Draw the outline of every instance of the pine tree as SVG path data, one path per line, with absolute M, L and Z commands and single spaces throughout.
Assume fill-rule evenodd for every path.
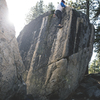
M 39 15 L 43 14 L 44 10 L 43 12 L 43 0 L 40 0 L 39 4 L 38 8 L 39 7 L 38 11 Z
M 28 23 L 40 15 L 41 15 L 46 12 L 49 11 L 55 10 L 53 9 L 55 8 L 52 2 L 47 5 L 45 5 L 43 4 L 43 0 L 40 0 L 40 1 L 36 3 L 36 5 L 32 7 L 26 17 L 26 23 Z
M 89 73 L 99 73 L 100 71 L 100 63 L 98 58 L 97 58 L 94 60 L 93 61 L 90 65 L 89 69 Z
M 45 5 L 44 10 L 44 12 L 51 11 L 55 10 L 55 8 L 52 2 L 51 2 L 47 5 Z
M 40 15 L 44 13 L 44 9 L 43 11 L 44 7 L 43 9 L 44 5 L 43 7 L 43 1 L 41 0 L 40 1 L 36 3 L 36 5 L 32 7 L 26 17 L 26 23 L 28 23 L 32 20 L 39 16 Z
M 48 11 L 51 11 L 55 9 L 55 8 L 52 2 L 48 4 Z
M 95 20 L 97 23 L 97 24 L 96 27 L 97 25 L 95 32 L 95 50 L 98 54 L 98 58 L 100 59 L 100 1 L 99 3 L 98 1 L 99 5 L 95 11 L 96 12 L 94 16 Z

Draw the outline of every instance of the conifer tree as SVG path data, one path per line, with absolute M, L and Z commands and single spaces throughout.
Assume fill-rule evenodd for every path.
M 39 5 L 38 4 L 39 8 L 38 11 L 39 15 L 43 14 L 44 10 L 43 12 L 43 0 L 40 0 Z
M 89 69 L 89 73 L 100 73 L 100 63 L 98 58 L 94 59 L 90 65 Z
M 55 8 L 52 2 L 47 5 L 45 5 L 43 4 L 43 0 L 40 0 L 40 1 L 36 3 L 36 5 L 32 7 L 26 17 L 26 23 L 28 23 L 40 15 L 41 15 L 46 12 L 49 11 L 55 10 L 53 9 Z
M 55 9 L 55 8 L 52 2 L 51 1 L 48 5 L 48 11 L 51 11 Z
M 99 60 L 100 58 L 100 2 L 97 3 L 99 3 L 99 7 L 98 5 L 97 9 L 95 9 L 95 13 L 96 12 L 94 16 L 95 20 L 97 23 L 96 27 L 97 25 L 95 32 L 95 50 L 97 53 Z
M 31 7 L 30 11 L 29 12 L 26 17 L 26 23 L 28 23 L 32 20 L 39 16 L 40 15 L 44 13 L 43 8 L 44 4 L 43 6 L 43 0 L 39 0 L 41 1 L 37 2 L 35 6 Z

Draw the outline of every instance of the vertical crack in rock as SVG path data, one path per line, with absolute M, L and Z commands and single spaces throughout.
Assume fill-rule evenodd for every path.
M 37 56 L 37 50 L 39 49 L 39 45 L 41 41 L 40 39 L 43 28 L 45 27 L 47 22 L 48 16 L 46 17 L 44 17 L 42 21 L 42 25 L 41 26 L 39 35 L 37 41 L 35 49 L 33 56 L 32 62 L 31 62 L 33 66 L 36 56 Z

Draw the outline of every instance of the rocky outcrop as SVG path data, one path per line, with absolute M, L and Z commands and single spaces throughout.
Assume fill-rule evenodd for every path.
M 7 8 L 6 1 L 4 0 L 0 0 L 0 100 L 23 100 L 24 98 L 24 96 L 26 92 L 26 86 L 24 83 L 23 85 L 22 74 L 24 70 L 24 66 L 20 55 L 19 52 L 17 41 L 15 37 L 15 30 L 13 25 L 8 22 L 7 17 L 8 10 Z
M 69 100 L 100 100 L 100 73 L 96 73 L 98 74 L 91 74 L 84 76 L 83 80 L 80 82 L 79 87 L 74 91 L 76 92 L 74 92 L 66 99 Z
M 19 47 L 21 56 L 25 66 L 26 71 L 23 77 L 24 77 L 25 80 L 27 85 L 27 92 L 28 94 L 32 94 L 35 100 L 65 100 L 71 92 L 75 90 L 82 79 L 85 73 L 92 54 L 93 47 L 94 29 L 93 25 L 90 24 L 88 19 L 86 15 L 80 12 L 78 12 L 72 9 L 67 7 L 64 11 L 63 14 L 63 21 L 62 19 L 63 29 L 59 29 L 55 26 L 57 26 L 57 18 L 53 18 L 51 13 L 44 13 L 46 14 L 40 16 L 31 22 L 26 26 L 24 28 L 21 32 L 20 36 L 18 38 Z

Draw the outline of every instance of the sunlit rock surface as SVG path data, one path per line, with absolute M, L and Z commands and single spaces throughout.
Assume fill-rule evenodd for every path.
M 27 92 L 28 94 L 32 94 L 35 100 L 65 100 L 68 96 L 71 93 L 76 89 L 79 83 L 82 79 L 85 73 L 91 57 L 93 49 L 94 27 L 90 23 L 86 15 L 80 12 L 79 12 L 67 7 L 63 12 L 63 18 L 62 22 L 63 28 L 59 29 L 55 26 L 57 26 L 57 17 L 54 18 L 51 13 L 44 13 L 46 14 L 40 16 L 25 26 L 18 38 L 19 47 L 23 62 L 24 63 L 26 72 L 25 72 L 23 77 L 26 82 L 27 86 Z
M 23 100 L 24 98 L 24 96 L 26 91 L 25 87 L 26 88 L 25 84 L 23 84 L 22 78 L 22 74 L 24 70 L 24 68 L 21 56 L 20 57 L 17 41 L 15 37 L 15 31 L 14 26 L 10 23 L 9 23 L 7 19 L 8 13 L 7 4 L 6 6 L 6 1 L 4 0 L 0 0 L 0 100 L 14 100 L 16 99 L 12 97 L 16 97 L 20 98 L 16 100 Z

